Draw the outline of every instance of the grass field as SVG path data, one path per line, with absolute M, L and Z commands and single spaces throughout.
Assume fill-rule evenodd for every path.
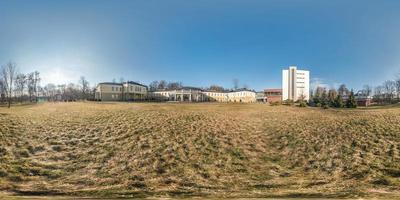
M 179 104 L 103 103 L 46 103 L 37 105 L 0 108 L 0 191 L 25 195 L 132 196 L 136 197 L 155 196 L 264 197 L 381 197 L 400 198 L 400 107 L 361 109 L 331 109 L 303 108 L 283 106 L 270 106 L 259 104 Z

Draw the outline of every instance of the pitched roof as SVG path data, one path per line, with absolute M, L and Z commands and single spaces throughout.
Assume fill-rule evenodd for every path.
M 148 87 L 146 85 L 138 83 L 139 82 L 131 81 L 127 81 L 128 84 L 132 84 L 139 85 L 144 87 Z
M 98 84 L 111 85 L 115 85 L 122 86 L 122 83 L 107 82 L 102 82 Z M 148 87 L 147 86 L 133 81 L 126 81 L 128 82 L 123 82 L 125 83 L 139 85 L 144 87 Z
M 122 84 L 121 83 L 107 82 L 102 82 L 97 84 L 101 85 L 99 84 L 110 85 L 117 85 L 122 86 Z

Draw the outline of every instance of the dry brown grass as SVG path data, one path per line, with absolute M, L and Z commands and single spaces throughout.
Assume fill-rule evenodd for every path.
M 254 197 L 273 196 L 326 196 L 331 197 L 388 195 L 398 198 L 400 187 L 400 107 L 374 109 L 328 110 L 282 106 L 269 106 L 258 104 L 143 104 L 113 103 L 49 103 L 33 106 L 15 107 L 11 109 L 0 108 L 0 190 L 26 194 L 71 194 L 105 196 L 129 195 L 133 196 L 162 195 L 250 196 Z

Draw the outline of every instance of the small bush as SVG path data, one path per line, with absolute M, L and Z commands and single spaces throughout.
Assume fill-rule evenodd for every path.
M 305 101 L 300 101 L 299 106 L 300 107 L 307 107 L 307 105 Z
M 378 178 L 372 181 L 373 184 L 378 185 L 390 185 L 391 183 L 392 182 L 388 179 L 384 177 L 379 177 L 381 178 Z
M 245 159 L 246 157 L 242 151 L 242 150 L 238 148 L 234 148 L 230 150 L 230 153 L 232 156 L 241 160 Z
M 0 177 L 6 177 L 8 175 L 7 171 L 1 168 L 0 169 Z
M 30 155 L 27 149 L 21 149 L 16 152 L 16 156 L 21 157 L 25 157 L 26 158 L 30 156 Z
M 62 151 L 62 147 L 58 145 L 56 145 L 52 146 L 52 148 L 53 150 L 58 152 Z
M 128 183 L 128 187 L 133 188 L 145 188 L 146 186 L 147 185 L 143 182 L 137 181 L 132 181 Z
M 282 103 L 285 105 L 291 106 L 294 105 L 294 101 L 292 100 L 288 100 L 290 99 L 286 100 Z
M 0 157 L 3 156 L 5 156 L 7 153 L 7 149 L 3 148 L 5 147 L 0 147 Z

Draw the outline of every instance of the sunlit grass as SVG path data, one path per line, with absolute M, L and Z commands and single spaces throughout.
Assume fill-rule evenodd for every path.
M 398 195 L 400 190 L 400 109 L 396 107 L 376 109 L 329 110 L 280 106 L 269 106 L 262 104 L 193 104 L 99 103 L 47 103 L 34 106 L 15 107 L 11 109 L 0 108 L 0 190 L 27 194 L 58 194 L 108 196 L 190 195 L 233 196 L 250 196 L 254 197 L 277 196 L 309 197 L 318 196 L 336 197 L 355 196 Z

